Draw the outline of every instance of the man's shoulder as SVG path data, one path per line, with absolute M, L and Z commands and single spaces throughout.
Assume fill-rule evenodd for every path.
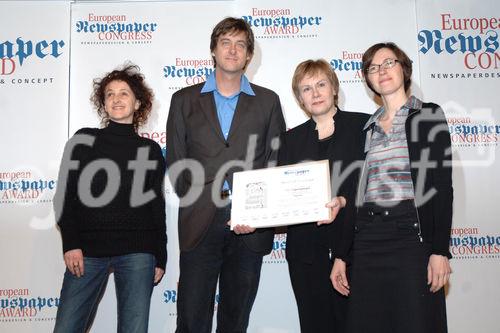
M 185 87 L 181 89 L 176 91 L 172 96 L 172 98 L 177 97 L 177 98 L 182 97 L 187 95 L 188 96 L 199 95 L 201 91 L 203 86 L 205 83 L 203 82 L 201 83 Z

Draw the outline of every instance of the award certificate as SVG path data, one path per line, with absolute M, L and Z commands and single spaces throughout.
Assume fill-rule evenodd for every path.
M 328 160 L 309 162 L 263 169 L 238 172 L 234 173 L 233 180 L 231 215 L 231 231 L 234 225 L 246 225 L 257 228 L 289 225 L 330 219 L 330 209 L 324 205 L 331 200 L 330 174 Z

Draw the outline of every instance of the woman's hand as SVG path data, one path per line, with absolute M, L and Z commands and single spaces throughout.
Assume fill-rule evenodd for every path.
M 64 259 L 66 266 L 70 272 L 78 277 L 79 277 L 83 276 L 84 272 L 84 267 L 83 254 L 81 249 L 74 249 L 68 251 L 64 253 Z
M 161 268 L 157 267 L 155 267 L 154 282 L 155 285 L 159 283 L 161 280 L 165 272 L 165 270 Z
M 427 282 L 430 286 L 430 291 L 434 293 L 441 289 L 449 280 L 450 275 L 452 271 L 447 257 L 442 255 L 432 254 L 429 259 L 427 270 Z
M 346 264 L 343 260 L 336 258 L 330 275 L 330 278 L 334 288 L 341 294 L 348 297 L 350 291 L 349 288 L 350 288 L 346 274 Z
M 331 209 L 331 219 L 327 220 L 318 221 L 317 224 L 318 226 L 324 224 L 329 224 L 333 222 L 338 214 L 341 208 L 345 207 L 346 205 L 346 199 L 342 196 L 338 196 L 333 198 L 331 198 L 333 199 L 324 206 Z

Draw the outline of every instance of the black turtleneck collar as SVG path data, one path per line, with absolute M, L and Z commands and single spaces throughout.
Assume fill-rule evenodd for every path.
M 110 119 L 108 126 L 102 130 L 106 132 L 117 135 L 127 136 L 136 135 L 133 124 L 124 124 L 115 122 L 111 120 Z

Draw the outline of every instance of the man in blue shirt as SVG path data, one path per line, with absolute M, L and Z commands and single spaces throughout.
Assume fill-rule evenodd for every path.
M 216 25 L 212 33 L 210 47 L 215 69 L 206 82 L 179 90 L 173 95 L 167 122 L 167 164 L 171 181 L 180 200 L 179 217 L 180 269 L 177 304 L 177 332 L 205 333 L 211 331 L 217 282 L 219 282 L 219 291 L 217 321 L 217 332 L 246 332 L 249 316 L 257 292 L 263 256 L 271 251 L 274 233 L 272 229 L 254 229 L 247 226 L 235 226 L 232 232 L 228 224 L 230 217 L 230 197 L 233 173 L 245 169 L 255 169 L 273 165 L 277 157 L 278 137 L 285 129 L 279 98 L 273 91 L 250 83 L 243 73 L 254 54 L 254 37 L 251 28 L 244 20 L 230 17 L 223 20 Z

